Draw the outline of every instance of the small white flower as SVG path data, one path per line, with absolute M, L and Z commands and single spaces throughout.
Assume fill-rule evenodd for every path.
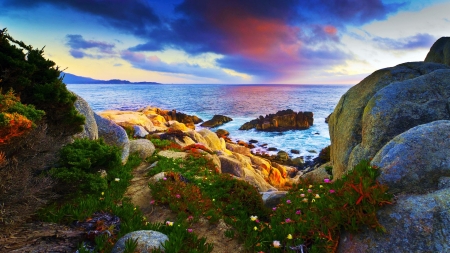
M 118 182 L 120 181 L 120 178 L 115 178 L 115 181 Z

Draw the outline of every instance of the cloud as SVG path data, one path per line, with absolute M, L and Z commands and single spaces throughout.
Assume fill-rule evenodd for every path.
M 377 37 L 373 38 L 373 40 L 377 46 L 383 49 L 392 50 L 404 50 L 425 49 L 430 48 L 432 44 L 436 41 L 435 37 L 429 34 L 425 33 L 418 33 L 416 35 L 398 39 L 394 39 L 381 37 Z
M 162 61 L 159 57 L 152 55 L 148 56 L 143 53 L 133 52 L 129 50 L 125 50 L 120 53 L 122 59 L 128 61 L 132 66 L 136 68 L 145 70 L 165 73 L 182 74 L 191 75 L 199 77 L 214 79 L 234 81 L 243 80 L 235 76 L 230 75 L 223 70 L 216 68 L 204 68 L 197 64 L 190 64 L 186 62 L 182 63 L 167 63 Z
M 86 40 L 80 35 L 73 35 L 69 34 L 65 36 L 67 40 L 66 44 L 70 49 L 70 54 L 75 58 L 82 58 L 86 57 L 93 58 L 102 58 L 106 55 L 114 55 L 115 53 L 112 49 L 116 46 L 105 42 L 90 40 Z M 85 50 L 96 49 L 94 50 L 100 53 L 95 56 L 87 53 L 86 54 Z

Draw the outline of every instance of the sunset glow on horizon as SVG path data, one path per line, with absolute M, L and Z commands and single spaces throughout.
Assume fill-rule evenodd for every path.
M 220 1 L 202 0 L 169 0 L 165 1 L 149 0 L 41 0 L 37 1 L 21 0 L 0 0 L 1 15 L 0 20 L 0 29 L 7 28 L 10 35 L 36 48 L 45 47 L 45 55 L 68 73 L 101 80 L 122 79 L 133 81 L 151 81 L 163 83 L 234 84 L 355 84 L 377 69 L 393 66 L 407 61 L 422 61 L 433 43 L 440 37 L 450 36 L 450 1 L 436 0 L 423 1 L 379 0 L 358 1 L 354 0 L 339 1 L 327 0 L 281 0 L 277 1 L 235 0 Z

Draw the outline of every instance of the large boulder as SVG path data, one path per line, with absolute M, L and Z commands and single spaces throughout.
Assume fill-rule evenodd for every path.
M 123 253 L 125 249 L 126 241 L 130 239 L 133 240 L 137 240 L 137 246 L 136 250 L 141 253 L 151 253 L 154 249 L 163 248 L 162 245 L 169 239 L 166 235 L 156 231 L 148 230 L 142 230 L 138 231 L 131 232 L 125 235 L 117 241 L 113 248 L 111 252 L 114 253 Z
M 254 128 L 259 131 L 277 131 L 300 130 L 309 129 L 313 124 L 313 112 L 299 112 L 297 113 L 290 109 L 279 111 L 275 114 L 271 114 L 264 116 L 266 117 L 261 116 L 258 118 L 249 122 L 247 122 L 238 129 L 240 130 L 249 130 Z
M 96 121 L 94 117 L 94 112 L 86 101 L 75 93 L 71 93 L 74 94 L 77 98 L 77 99 L 74 104 L 75 107 L 77 111 L 85 117 L 85 123 L 83 127 L 83 132 L 79 133 L 74 136 L 76 138 L 88 138 L 92 140 L 94 140 L 98 139 L 98 129 Z
M 143 127 L 149 132 L 155 132 L 156 130 L 151 120 L 143 113 L 142 112 L 128 111 L 109 110 L 99 113 L 102 117 L 113 121 L 117 124 L 125 128 L 132 128 L 136 125 L 142 126 Z
M 151 141 L 146 139 L 138 139 L 136 140 L 131 140 L 130 143 L 130 153 L 132 153 L 136 152 L 139 154 L 140 158 L 144 160 L 148 157 L 152 156 L 155 151 L 155 147 Z
M 331 160 L 333 168 L 333 174 L 335 178 L 340 178 L 361 159 L 368 159 L 374 156 L 378 150 L 395 136 L 417 125 L 441 119 L 448 119 L 449 115 L 447 110 L 449 94 L 450 66 L 435 63 L 413 62 L 398 65 L 394 67 L 378 70 L 350 89 L 341 98 L 329 120 L 329 127 L 331 143 Z
M 204 122 L 200 125 L 203 127 L 207 127 L 211 128 L 219 126 L 231 121 L 233 120 L 229 117 L 221 115 L 214 115 L 212 119 Z
M 450 37 L 442 37 L 436 41 L 431 48 L 424 61 L 427 62 L 441 63 L 442 64 L 450 65 Z
M 206 144 L 199 141 L 197 141 L 203 144 L 204 144 L 212 150 L 215 151 L 221 151 L 226 153 L 227 154 L 231 154 L 231 152 L 226 149 L 226 144 L 223 138 L 219 138 L 215 133 L 207 129 L 201 129 L 201 130 L 197 132 L 202 136 L 204 141 L 206 141 Z
M 125 164 L 128 158 L 129 154 L 130 145 L 128 137 L 126 131 L 121 127 L 112 121 L 104 118 L 95 113 L 94 112 L 94 117 L 96 121 L 98 128 L 98 134 L 100 138 L 103 138 L 106 144 L 111 145 L 117 146 L 122 149 L 122 153 L 121 158 L 123 163 Z
M 221 167 L 222 173 L 227 173 L 233 175 L 237 177 L 241 177 L 244 176 L 243 166 L 242 165 L 240 161 L 235 158 L 228 156 L 220 155 L 219 158 L 221 163 Z

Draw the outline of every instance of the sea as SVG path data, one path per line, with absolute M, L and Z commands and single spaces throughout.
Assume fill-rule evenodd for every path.
M 220 128 L 229 131 L 231 139 L 235 141 L 240 140 L 246 141 L 257 140 L 256 147 L 252 151 L 271 154 L 275 154 L 279 151 L 266 151 L 270 147 L 288 152 L 292 158 L 302 156 L 307 161 L 317 156 L 321 149 L 330 145 L 330 137 L 327 124 L 325 119 L 334 109 L 342 95 L 349 89 L 352 85 L 253 85 L 195 84 L 67 84 L 68 89 L 74 92 L 86 100 L 96 113 L 107 110 L 135 110 L 148 106 L 156 107 L 169 110 L 175 109 L 176 111 L 198 116 L 205 121 L 210 119 L 216 114 L 232 117 L 233 121 L 212 129 L 213 131 Z M 264 132 L 253 130 L 238 130 L 241 125 L 262 115 L 272 114 L 284 109 L 291 109 L 295 111 L 311 111 L 314 115 L 314 124 L 309 130 L 294 130 L 283 132 Z M 294 154 L 290 150 L 298 150 L 300 154 Z M 196 129 L 202 129 L 198 125 Z

